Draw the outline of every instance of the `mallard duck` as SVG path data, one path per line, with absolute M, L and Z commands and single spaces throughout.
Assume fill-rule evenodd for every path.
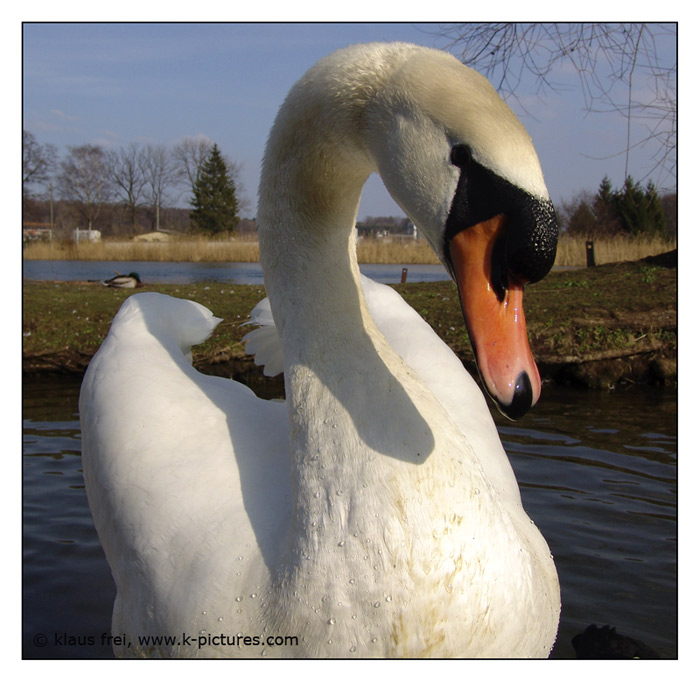
M 127 275 L 123 275 L 118 273 L 112 278 L 103 282 L 105 286 L 120 288 L 125 288 L 129 289 L 143 286 L 138 273 L 132 272 Z

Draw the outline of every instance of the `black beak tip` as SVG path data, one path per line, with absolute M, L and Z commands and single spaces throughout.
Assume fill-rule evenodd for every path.
M 531 382 L 526 372 L 522 371 L 517 379 L 512 401 L 507 405 L 500 402 L 496 401 L 499 410 L 504 416 L 513 421 L 519 419 L 525 415 L 532 406 L 533 394 Z

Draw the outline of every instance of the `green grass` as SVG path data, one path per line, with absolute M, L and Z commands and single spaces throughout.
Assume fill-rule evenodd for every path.
M 159 285 L 137 290 L 122 290 L 109 288 L 94 284 L 25 282 L 23 290 L 23 352 L 26 366 L 33 357 L 35 363 L 53 354 L 65 357 L 67 361 L 81 364 L 81 357 L 89 358 L 99 347 L 108 332 L 111 321 L 124 300 L 135 292 L 149 290 L 198 301 L 225 319 L 218 327 L 213 337 L 195 350 L 198 355 L 208 357 L 225 350 L 228 355 L 243 355 L 241 338 L 249 329 L 241 328 L 252 308 L 265 295 L 262 287 L 209 283 L 182 285 Z M 61 363 L 60 357 L 54 361 Z
M 650 360 L 656 357 L 675 358 L 677 343 L 676 322 L 677 270 L 639 261 L 579 270 L 552 272 L 541 282 L 525 287 L 525 308 L 531 345 L 536 359 L 544 366 L 560 364 L 573 359 L 588 360 L 626 354 L 644 354 Z M 214 283 L 149 285 L 139 290 L 120 290 L 84 283 L 25 282 L 23 289 L 23 366 L 26 371 L 57 370 L 82 371 L 106 335 L 113 317 L 126 297 L 138 291 L 155 291 L 198 301 L 224 319 L 209 340 L 194 350 L 195 364 L 209 368 L 233 362 L 239 363 L 234 372 L 254 371 L 250 360 L 246 359 L 241 339 L 251 327 L 242 327 L 254 305 L 265 295 L 263 287 Z M 400 294 L 413 306 L 468 366 L 473 365 L 473 356 L 463 320 L 456 288 L 451 282 L 395 284 Z

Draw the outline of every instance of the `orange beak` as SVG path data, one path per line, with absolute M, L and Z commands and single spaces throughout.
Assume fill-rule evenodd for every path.
M 523 283 L 510 276 L 503 290 L 497 290 L 493 275 L 492 254 L 498 237 L 506 221 L 504 214 L 498 216 L 472 226 L 457 233 L 449 243 L 450 255 L 460 296 L 463 314 L 474 350 L 483 384 L 504 415 L 512 419 L 520 418 L 540 398 L 541 380 L 528 343 L 523 302 Z

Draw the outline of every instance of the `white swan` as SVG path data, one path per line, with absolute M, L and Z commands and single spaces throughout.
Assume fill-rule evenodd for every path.
M 556 636 L 560 606 L 557 574 L 546 542 L 522 509 L 517 485 L 481 394 L 451 352 L 393 291 L 366 281 L 366 304 L 354 252 L 354 226 L 360 192 L 369 173 L 377 169 L 391 192 L 455 275 L 485 384 L 507 413 L 522 413 L 539 395 L 539 380 L 529 353 L 520 306 L 522 282 L 543 276 L 551 265 L 557 229 L 537 158 L 527 134 L 486 81 L 445 53 L 403 44 L 374 44 L 343 49 L 318 63 L 292 89 L 271 132 L 262 173 L 258 219 L 265 283 L 284 357 L 286 404 L 261 400 L 241 384 L 199 374 L 186 361 L 190 346 L 206 338 L 218 321 L 201 305 L 154 294 L 133 295 L 123 305 L 85 377 L 80 400 L 84 469 L 90 507 L 118 588 L 112 626 L 118 655 L 365 657 L 414 656 L 515 657 L 548 655 Z M 269 360 L 276 338 L 259 334 L 249 342 L 261 361 Z

